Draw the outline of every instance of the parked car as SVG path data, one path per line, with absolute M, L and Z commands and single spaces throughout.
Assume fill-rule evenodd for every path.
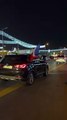
M 47 76 L 48 74 L 48 67 L 49 69 L 47 62 L 43 60 L 38 59 L 40 58 L 35 57 L 35 60 L 34 57 L 29 54 L 30 55 L 26 54 L 28 55 L 6 55 L 2 60 L 0 63 L 0 79 L 3 80 L 18 80 L 25 81 L 27 84 L 32 85 L 34 81 L 35 78 L 41 74 L 43 74 L 43 76 Z

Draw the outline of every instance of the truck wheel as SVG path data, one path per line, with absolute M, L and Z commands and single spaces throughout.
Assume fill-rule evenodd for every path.
M 34 80 L 34 78 L 33 73 L 29 73 L 27 77 L 27 79 L 26 84 L 31 85 L 33 84 Z
M 44 72 L 43 76 L 47 76 L 48 74 L 48 68 L 46 68 Z

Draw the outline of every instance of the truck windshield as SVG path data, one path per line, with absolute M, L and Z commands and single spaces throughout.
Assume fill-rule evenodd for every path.
M 10 64 L 13 64 L 24 63 L 28 62 L 28 55 L 6 55 L 1 62 L 3 64 L 8 64 L 6 63 Z

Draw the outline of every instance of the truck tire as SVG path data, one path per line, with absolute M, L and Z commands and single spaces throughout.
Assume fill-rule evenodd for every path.
M 34 78 L 33 73 L 29 73 L 27 77 L 27 79 L 26 84 L 31 85 L 34 83 Z
M 46 66 L 46 70 L 45 68 L 43 76 L 47 76 L 48 74 L 48 68 Z

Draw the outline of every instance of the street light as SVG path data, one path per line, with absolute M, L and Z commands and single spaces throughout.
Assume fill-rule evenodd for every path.
M 7 29 L 9 27 L 6 27 L 0 30 L 2 30 L 2 45 L 4 51 L 4 42 L 3 35 L 3 31 Z
M 48 44 L 50 43 L 46 43 L 46 46 L 50 45 Z
M 49 45 L 48 41 L 45 45 L 45 50 L 47 50 L 47 45 L 48 47 Z M 46 57 L 47 55 L 47 51 L 46 52 Z
M 45 49 L 47 49 L 47 45 L 48 47 L 49 45 L 48 41 L 45 45 Z
M 47 48 L 49 45 L 48 41 L 46 44 Z

